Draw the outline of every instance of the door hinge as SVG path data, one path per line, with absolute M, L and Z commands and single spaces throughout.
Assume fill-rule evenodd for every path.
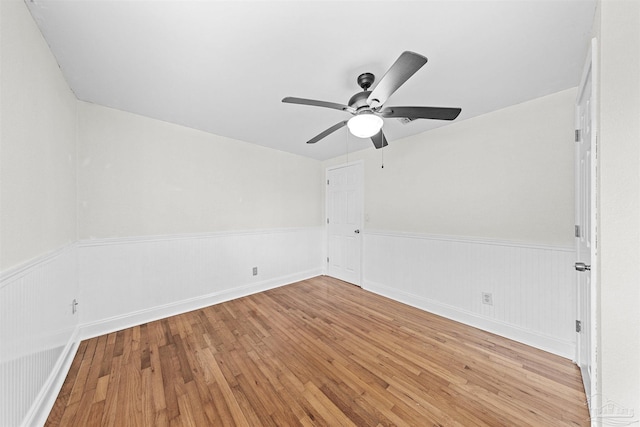
M 330 182 L 328 178 L 327 180 L 327 184 L 328 186 Z
M 575 237 L 579 238 L 580 236 L 581 238 L 580 227 L 579 225 L 575 225 L 574 232 Z
M 329 257 L 327 257 L 327 263 L 329 263 Z
M 576 326 L 575 328 L 577 333 L 580 333 L 582 328 L 581 326 L 581 322 L 580 320 L 576 320 Z
M 575 142 L 579 142 L 581 139 L 581 131 L 580 129 L 576 129 L 575 132 Z
M 330 222 L 329 218 L 327 218 L 327 224 L 331 223 Z

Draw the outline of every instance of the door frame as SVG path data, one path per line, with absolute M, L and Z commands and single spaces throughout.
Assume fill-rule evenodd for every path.
M 590 328 L 589 329 L 590 339 L 589 360 L 591 365 L 589 378 L 590 388 L 587 398 L 590 411 L 600 407 L 598 360 L 599 325 L 598 320 L 599 295 L 598 276 L 599 259 L 598 254 L 598 228 L 597 224 L 598 194 L 598 177 L 597 173 L 598 155 L 598 135 L 599 131 L 598 120 L 598 52 L 597 39 L 593 38 L 590 43 L 577 95 L 575 110 L 576 129 L 579 129 L 579 101 L 588 78 L 590 77 L 591 101 L 590 119 L 591 123 L 591 146 L 592 158 L 590 166 L 591 170 L 591 176 L 589 186 L 590 196 L 590 235 L 592 240 L 590 252 L 590 307 L 588 308 Z M 576 364 L 581 368 L 581 333 L 576 331 Z M 579 287 L 579 282 L 576 278 L 576 309 L 578 318 L 581 312 L 581 291 Z M 578 173 L 577 166 L 579 159 L 579 151 L 576 145 L 574 163 L 576 167 L 576 184 L 578 181 Z M 576 195 L 575 199 L 576 209 L 575 215 L 577 225 L 579 216 L 578 207 L 578 199 Z M 579 242 L 576 237 L 576 254 L 577 256 Z M 584 384 L 584 373 L 581 369 Z M 579 191 L 576 185 L 575 191 Z
M 325 170 L 323 185 L 324 198 L 325 200 L 324 206 L 323 225 L 324 229 L 323 238 L 323 264 L 322 271 L 323 275 L 328 275 L 328 267 L 327 263 L 329 238 L 329 231 L 327 222 L 329 207 L 329 200 L 327 188 L 327 184 L 328 176 L 330 171 L 343 168 L 357 165 L 361 165 L 360 172 L 360 186 L 359 191 L 361 192 L 360 203 L 360 238 L 358 244 L 358 249 L 360 253 L 359 273 L 355 285 L 362 288 L 364 273 L 363 275 L 364 255 L 363 245 L 364 235 L 364 160 L 357 160 L 327 167 Z

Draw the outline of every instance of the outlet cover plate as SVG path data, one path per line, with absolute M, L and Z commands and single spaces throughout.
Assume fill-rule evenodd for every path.
M 488 305 L 493 305 L 492 294 L 492 293 L 483 292 L 482 295 L 482 303 Z

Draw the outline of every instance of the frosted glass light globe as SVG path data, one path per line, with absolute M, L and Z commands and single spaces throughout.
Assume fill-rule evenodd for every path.
M 348 121 L 347 126 L 350 132 L 355 136 L 361 138 L 369 138 L 377 134 L 383 126 L 383 119 L 380 117 L 372 113 L 367 113 L 363 112 L 353 117 Z

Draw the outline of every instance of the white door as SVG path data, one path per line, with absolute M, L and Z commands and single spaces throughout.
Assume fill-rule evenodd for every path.
M 362 238 L 361 229 L 362 225 L 363 183 L 362 163 L 356 163 L 329 169 L 327 171 L 327 190 L 326 195 L 327 217 L 327 275 L 361 286 L 361 242 Z
M 575 163 L 576 231 L 576 261 L 575 266 L 577 278 L 577 350 L 576 361 L 581 369 L 585 392 L 591 407 L 593 407 L 592 397 L 595 393 L 596 320 L 595 311 L 597 294 L 595 290 L 596 240 L 596 150 L 597 135 L 595 101 L 595 51 L 595 38 L 592 43 L 591 52 L 587 60 L 576 102 L 576 146 Z

